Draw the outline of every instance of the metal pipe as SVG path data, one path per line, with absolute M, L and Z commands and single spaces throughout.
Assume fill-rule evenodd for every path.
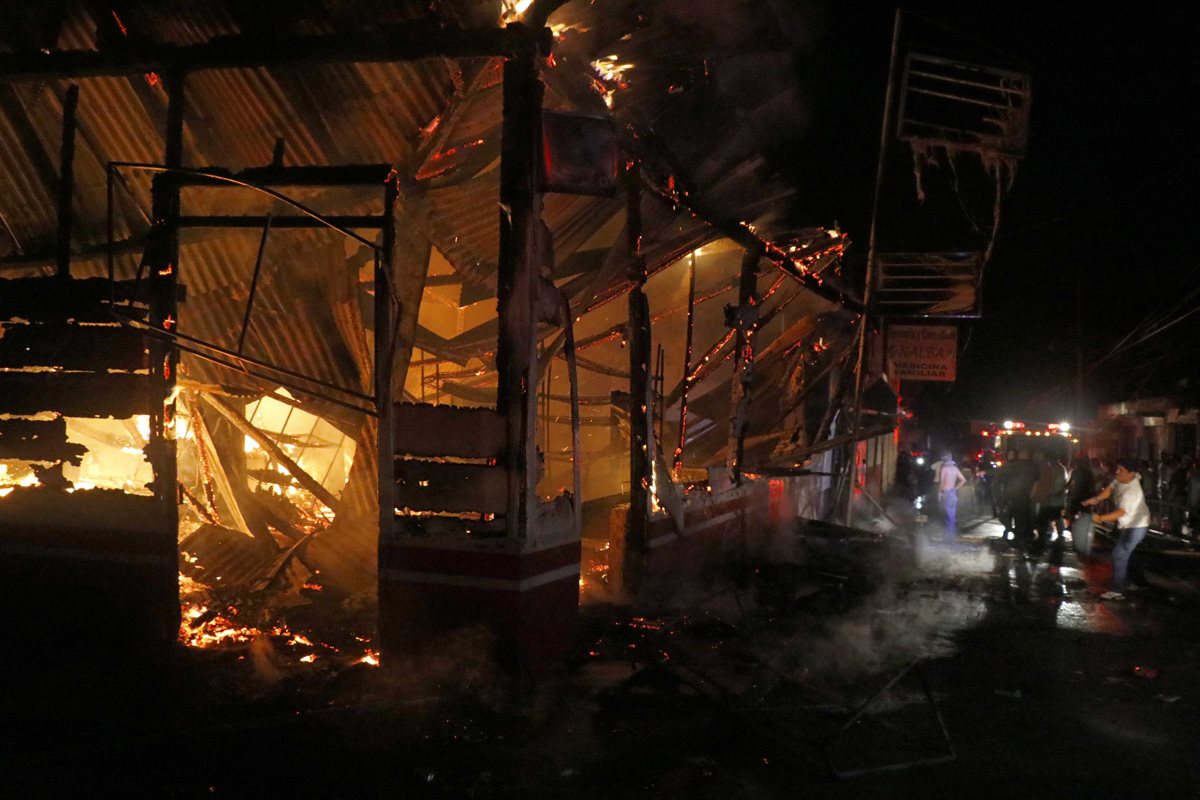
M 383 216 L 371 215 L 328 216 L 317 219 L 306 216 L 276 216 L 272 225 L 282 229 L 309 229 L 327 226 L 345 230 L 358 229 L 381 229 L 385 223 Z M 267 216 L 257 215 L 189 215 L 179 217 L 179 226 L 183 228 L 262 228 L 266 223 Z
M 291 207 L 330 228 L 362 244 L 377 250 L 378 246 L 372 240 L 365 238 L 349 229 L 340 225 L 336 221 L 313 210 L 282 193 L 268 187 L 254 184 L 231 176 L 217 175 L 199 170 L 141 162 L 112 161 L 109 165 L 118 169 L 132 169 L 156 173 L 167 173 L 179 176 L 202 177 L 257 191 Z M 264 220 L 260 219 L 256 227 L 260 226 Z
M 113 309 L 113 314 L 123 323 L 135 328 L 152 337 L 175 342 L 177 347 L 180 340 L 212 352 L 233 359 L 242 364 L 246 364 L 341 393 L 351 397 L 373 403 L 376 398 L 372 395 L 367 395 L 282 367 L 231 351 L 177 331 L 158 330 L 144 321 L 125 315 Z M 252 374 L 243 366 L 237 368 L 248 374 Z M 261 376 L 266 380 L 277 380 L 276 377 Z M 301 387 L 301 391 L 312 391 Z
M 365 408 L 321 393 L 285 380 L 270 379 L 272 383 L 276 383 L 287 388 L 305 393 L 324 401 L 351 411 L 373 417 L 378 415 L 374 408 Z M 213 363 L 236 370 L 245 370 L 242 366 L 234 361 L 227 361 L 198 349 L 176 342 L 174 346 L 181 352 L 185 352 Z M 145 332 L 154 335 L 149 330 Z
M 261 237 L 257 254 L 245 312 L 242 326 L 238 341 L 237 351 L 238 355 L 243 352 L 244 341 L 248 330 L 256 294 L 257 287 L 266 246 L 272 223 L 272 215 L 268 213 Z
M 676 478 L 680 477 L 683 465 L 683 453 L 686 441 L 687 411 L 688 390 L 690 386 L 689 376 L 693 354 L 693 344 L 696 278 L 696 253 L 693 249 L 690 258 L 689 281 L 689 289 L 687 309 L 687 323 L 685 345 L 685 357 L 680 399 L 681 404 L 678 443 L 675 453 L 673 467 L 673 472 Z

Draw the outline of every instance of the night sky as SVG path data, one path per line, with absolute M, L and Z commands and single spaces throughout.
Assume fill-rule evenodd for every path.
M 1200 312 L 1106 361 L 1095 363 L 1150 316 L 1181 304 L 1163 323 L 1199 306 L 1197 256 L 1197 203 L 1200 61 L 1187 4 L 1153 3 L 1123 10 L 1099 10 L 1094 4 L 920 3 L 905 8 L 948 27 L 906 15 L 905 31 L 925 52 L 939 48 L 978 53 L 981 61 L 1023 65 L 1033 77 L 1033 111 L 1029 149 L 1004 208 L 994 254 L 984 276 L 982 321 L 963 323 L 958 383 L 905 383 L 904 392 L 920 415 L 952 419 L 1013 417 L 1044 421 L 1076 418 L 1075 371 L 1078 356 L 1086 367 L 1081 416 L 1094 415 L 1096 404 L 1134 395 L 1179 394 L 1199 400 L 1195 364 L 1200 352 Z M 798 77 L 813 90 L 814 124 L 785 163 L 803 189 L 802 216 L 826 225 L 838 220 L 856 242 L 851 262 L 864 263 L 893 15 L 886 4 L 829 3 L 822 14 L 826 31 L 817 50 L 797 57 Z M 948 190 L 917 206 L 908 145 L 892 139 L 879 232 L 880 250 L 980 249 L 983 240 L 966 219 L 990 223 L 990 202 L 978 163 L 960 162 L 961 206 Z

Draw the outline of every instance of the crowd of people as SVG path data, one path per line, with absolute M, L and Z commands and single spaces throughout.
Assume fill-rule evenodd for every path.
M 1082 517 L 1086 527 L 1094 523 L 1112 524 L 1116 537 L 1112 553 L 1113 572 L 1109 590 L 1100 595 L 1105 600 L 1122 600 L 1127 585 L 1129 558 L 1150 528 L 1152 516 L 1148 498 L 1158 502 L 1156 528 L 1185 537 L 1200 531 L 1200 463 L 1189 457 L 1163 457 L 1157 465 L 1131 458 L 1097 463 L 1084 456 L 1071 461 L 1053 455 L 1024 452 L 1010 449 L 998 468 L 960 467 L 949 453 L 927 467 L 914 454 L 902 452 L 897 466 L 897 491 L 911 499 L 936 497 L 949 542 L 956 538 L 958 494 L 966 486 L 975 500 L 976 511 L 990 511 L 1003 524 L 1003 535 L 996 544 L 1001 550 L 1017 552 L 1034 559 L 1049 551 L 1052 563 L 1061 563 L 1065 531 Z

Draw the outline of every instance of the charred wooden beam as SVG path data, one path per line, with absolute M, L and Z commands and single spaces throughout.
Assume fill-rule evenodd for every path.
M 722 235 L 744 248 L 760 250 L 766 258 L 795 279 L 803 286 L 817 295 L 851 310 L 860 311 L 864 305 L 859 299 L 828 283 L 820 276 L 810 271 L 804 262 L 813 260 L 813 255 L 806 255 L 803 261 L 796 258 L 781 247 L 760 235 L 747 223 L 721 213 L 696 192 L 686 189 L 670 188 L 665 182 L 646 180 L 645 185 L 672 205 L 681 207 Z M 687 187 L 690 183 L 682 166 L 659 139 L 652 132 L 640 131 L 636 138 L 627 137 L 623 144 L 627 149 L 648 159 L 664 163 L 675 179 L 675 185 Z M 833 247 L 842 248 L 846 244 L 840 239 Z
M 54 367 L 72 370 L 138 370 L 146 367 L 146 345 L 142 336 L 133 330 L 114 325 L 106 326 L 98 325 L 82 326 L 64 323 L 30 324 L 12 324 L 0 323 L 0 368 Z
M 125 418 L 149 413 L 150 409 L 145 387 L 147 376 L 130 373 L 114 373 L 60 372 L 47 371 L 43 372 L 0 372 L 0 397 L 4 398 L 6 414 L 31 415 L 46 411 L 55 411 L 65 416 Z
M 451 456 L 461 458 L 502 458 L 506 448 L 504 417 L 493 409 L 405 403 L 397 403 L 395 407 L 395 435 L 392 451 L 420 457 Z
M 337 514 L 341 502 L 326 488 L 291 459 L 270 436 L 249 422 L 236 410 L 231 408 L 223 401 L 213 396 L 201 395 L 205 402 L 219 413 L 240 431 L 251 438 L 292 475 L 300 486 Z
M 76 115 L 79 97 L 79 85 L 72 84 L 68 89 L 63 104 L 63 114 L 60 156 L 60 171 L 58 185 L 58 224 L 56 253 L 57 257 L 57 274 L 61 277 L 67 277 L 70 273 L 71 241 L 73 222 L 73 213 L 72 202 L 74 186 L 74 172 Z
M 536 167 L 540 148 L 540 123 L 544 88 L 538 76 L 538 66 L 532 54 L 522 54 L 504 62 L 502 145 L 500 173 L 500 246 L 498 262 L 498 291 L 499 335 L 496 362 L 499 375 L 497 407 L 506 417 L 508 503 L 505 512 L 509 537 L 522 539 L 531 529 L 536 517 L 536 459 L 535 430 L 537 368 L 536 345 L 537 338 L 536 291 L 539 277 L 536 255 L 541 206 Z
M 393 298 L 396 291 L 397 224 L 396 211 L 399 189 L 396 180 L 389 180 L 385 186 L 384 211 L 388 224 L 384 227 L 381 251 L 375 254 L 373 273 L 374 299 L 373 314 L 373 388 L 376 417 L 376 465 L 378 518 L 380 542 L 391 535 L 395 527 L 396 492 L 393 453 L 396 424 L 394 402 L 395 351 L 399 332 Z M 416 311 L 405 309 L 415 317 Z
M 758 265 L 761 258 L 761 251 L 758 247 L 745 250 L 742 260 L 739 287 L 739 304 L 733 311 L 733 326 L 736 333 L 736 343 L 734 353 L 734 368 L 731 406 L 732 412 L 728 466 L 734 483 L 740 485 L 746 431 L 748 423 L 754 368 L 754 335 L 759 323 L 759 299 L 757 294 Z
M 149 344 L 149 380 L 142 390 L 149 407 L 149 436 L 146 450 L 154 475 L 151 485 L 162 508 L 173 543 L 178 528 L 177 457 L 175 442 L 175 384 L 180 353 L 170 340 L 151 338 Z M 148 271 L 148 305 L 147 324 L 155 331 L 175 331 L 178 327 L 178 294 L 179 230 L 176 223 L 180 213 L 180 187 L 173 174 L 155 175 L 151 188 L 152 217 L 154 222 L 142 264 Z M 166 72 L 164 83 L 168 100 L 166 129 L 164 133 L 164 164 L 169 170 L 182 167 L 185 106 L 185 77 L 181 71 Z
M 78 465 L 88 449 L 83 445 L 67 441 L 66 420 L 60 417 L 50 420 L 0 419 L 0 459 L 12 459 L 36 461 L 63 461 Z
M 0 80 L 38 80 L 129 75 L 150 72 L 184 74 L 195 70 L 240 69 L 315 64 L 393 62 L 438 57 L 477 57 L 548 53 L 554 43 L 550 29 L 514 24 L 501 28 L 466 29 L 436 21 L 420 20 L 347 33 L 289 37 L 266 35 L 243 35 L 218 37 L 201 44 L 183 46 L 161 45 L 142 40 L 128 40 L 118 49 L 9 53 L 0 55 Z
M 0 503 L 0 523 L 4 529 L 4 536 L 0 537 L 0 553 L 6 557 L 12 552 L 83 560 L 100 563 L 155 563 L 175 568 L 179 555 L 174 552 L 175 530 L 168 541 L 161 534 L 163 519 L 156 512 L 159 508 L 153 497 L 108 489 L 69 492 L 34 486 L 17 488 Z M 104 536 L 102 532 L 111 532 L 117 535 Z
M 626 163 L 624 174 L 627 206 L 626 226 L 628 241 L 629 279 L 634 285 L 628 296 L 630 339 L 629 347 L 630 482 L 630 508 L 624 556 L 624 572 L 626 584 L 636 590 L 649 540 L 649 518 L 654 447 L 651 425 L 652 407 L 650 369 L 651 347 L 651 319 L 648 302 L 644 289 L 647 278 L 646 264 L 641 251 L 642 232 L 641 201 L 641 166 L 637 161 Z
M 145 288 L 132 281 L 121 281 L 114 284 L 102 278 L 75 279 L 63 281 L 45 277 L 0 280 L 0 320 L 19 319 L 37 322 L 73 319 L 79 322 L 110 322 L 114 320 L 107 304 L 110 298 L 120 302 L 146 302 Z

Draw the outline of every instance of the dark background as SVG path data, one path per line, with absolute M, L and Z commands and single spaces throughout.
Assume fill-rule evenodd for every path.
M 1200 312 L 1106 360 L 1101 360 L 1125 336 L 1158 312 L 1165 323 L 1195 308 L 1197 226 L 1196 186 L 1200 66 L 1191 17 L 1184 4 L 1153 3 L 1104 11 L 1094 5 L 1010 3 L 919 3 L 905 7 L 904 38 L 914 49 L 974 54 L 983 62 L 1022 66 L 1033 74 L 1033 108 L 1029 148 L 1004 205 L 996 245 L 983 282 L 984 319 L 962 324 L 957 383 L 905 382 L 906 401 L 920 417 L 946 423 L 974 418 L 1087 419 L 1100 403 L 1140 395 L 1173 394 L 1198 400 L 1195 361 L 1200 352 Z M 828 3 L 818 17 L 826 29 L 818 47 L 796 58 L 802 84 L 813 88 L 814 124 L 793 152 L 779 161 L 803 189 L 800 216 L 829 225 L 836 219 L 855 241 L 847 269 L 860 272 L 865 261 L 894 7 L 886 4 Z M 991 218 L 991 186 L 977 159 L 959 160 L 960 206 L 944 173 L 924 204 L 917 204 L 910 149 L 892 138 L 878 232 L 880 250 L 981 248 L 986 238 L 972 229 L 967 216 L 986 229 Z M 1082 393 L 1076 397 L 1076 364 L 1084 370 Z

